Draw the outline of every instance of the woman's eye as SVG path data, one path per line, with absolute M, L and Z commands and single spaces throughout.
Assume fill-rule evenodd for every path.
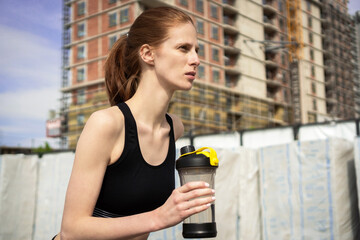
M 181 46 L 178 48 L 184 51 L 187 51 L 188 50 L 187 46 Z

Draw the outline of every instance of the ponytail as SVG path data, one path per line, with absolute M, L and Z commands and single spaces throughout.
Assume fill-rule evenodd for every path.
M 138 84 L 139 79 L 141 72 L 138 56 L 129 56 L 129 53 L 127 43 L 127 36 L 123 35 L 114 45 L 105 63 L 105 83 L 108 96 L 111 106 L 113 106 L 120 102 L 124 102 L 131 98 L 135 94 Z

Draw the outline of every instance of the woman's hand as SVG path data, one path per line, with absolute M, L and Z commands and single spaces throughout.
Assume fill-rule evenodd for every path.
M 200 212 L 206 210 L 215 199 L 214 194 L 214 190 L 210 189 L 208 184 L 204 182 L 190 182 L 174 190 L 170 196 L 164 204 L 160 207 L 154 211 L 156 223 L 160 229 L 170 227 L 175 225 L 192 215 Z

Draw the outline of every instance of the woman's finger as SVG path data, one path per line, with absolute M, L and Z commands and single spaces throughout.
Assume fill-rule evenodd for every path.
M 178 187 L 179 192 L 184 193 L 185 193 L 198 188 L 208 188 L 209 186 L 209 184 L 205 182 L 199 181 L 195 181 L 193 182 L 189 182 L 185 184 L 179 188 Z

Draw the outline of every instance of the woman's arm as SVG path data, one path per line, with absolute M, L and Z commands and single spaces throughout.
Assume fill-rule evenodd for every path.
M 201 198 L 192 201 L 188 201 L 199 196 L 213 195 L 212 190 L 207 187 L 204 182 L 193 182 L 174 190 L 172 194 L 164 205 L 153 211 L 148 212 L 126 217 L 116 218 L 105 218 L 91 217 L 97 200 L 106 168 L 114 153 L 115 146 L 123 146 L 124 136 L 124 120 L 122 115 L 112 113 L 112 108 L 95 113 L 89 118 L 78 142 L 73 168 L 67 192 L 60 236 L 62 240 L 71 239 L 128 239 L 175 225 L 187 217 L 193 214 L 207 209 L 213 200 L 211 197 Z

